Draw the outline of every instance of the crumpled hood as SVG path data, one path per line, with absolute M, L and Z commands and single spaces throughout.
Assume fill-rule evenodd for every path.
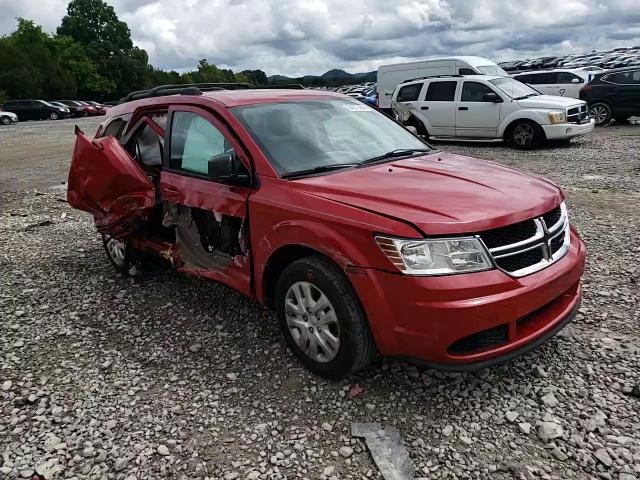
M 578 99 L 566 97 L 544 95 L 540 95 L 520 100 L 517 101 L 519 105 L 524 108 L 537 108 L 560 109 L 564 109 L 581 105 L 586 103 L 583 101 Z
M 543 214 L 560 204 L 564 196 L 557 186 L 548 180 L 495 163 L 454 154 L 442 152 L 434 154 L 404 159 L 368 167 L 352 169 L 327 175 L 295 180 L 306 194 L 324 198 L 411 223 L 425 234 L 448 234 L 473 233 L 514 223 Z

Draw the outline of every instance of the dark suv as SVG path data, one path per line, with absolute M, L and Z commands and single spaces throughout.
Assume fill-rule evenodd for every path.
M 606 71 L 595 75 L 594 79 L 580 90 L 580 98 L 588 103 L 591 117 L 595 120 L 597 126 L 609 123 L 613 119 L 623 121 L 631 116 L 640 115 L 640 66 L 634 66 Z
M 20 121 L 27 120 L 33 120 L 46 119 L 57 120 L 71 115 L 69 108 L 58 106 L 42 100 L 25 100 L 10 100 L 4 103 L 3 110 L 17 114 Z

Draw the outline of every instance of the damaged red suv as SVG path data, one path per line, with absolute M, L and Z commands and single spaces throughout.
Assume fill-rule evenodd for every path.
M 217 280 L 276 310 L 286 343 L 308 368 L 319 375 L 340 379 L 367 366 L 376 354 L 404 357 L 431 367 L 459 371 L 485 367 L 518 356 L 554 335 L 574 317 L 581 299 L 580 279 L 584 269 L 585 247 L 569 220 L 562 191 L 553 182 L 494 163 L 438 151 L 381 113 L 345 95 L 307 90 L 220 89 L 208 91 L 202 86 L 162 87 L 130 95 L 127 101 L 111 109 L 93 140 L 78 130 L 68 184 L 68 203 L 93 215 L 111 261 L 122 273 L 130 270 L 142 256 L 168 260 L 176 270 Z

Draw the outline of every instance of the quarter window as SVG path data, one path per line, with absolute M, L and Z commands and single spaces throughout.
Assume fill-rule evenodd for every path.
M 418 82 L 417 84 L 413 84 L 401 87 L 398 93 L 396 100 L 399 102 L 404 102 L 417 101 L 420 92 L 423 84 Z
M 457 83 L 456 81 L 440 81 L 434 82 L 432 81 L 429 85 L 426 96 L 426 101 L 453 101 L 454 99 Z
M 490 88 L 483 84 L 476 82 L 464 82 L 461 97 L 462 102 L 484 102 L 484 95 L 488 93 L 494 93 Z
M 186 172 L 204 175 L 208 175 L 208 165 L 211 158 L 217 155 L 232 151 L 231 145 L 217 128 L 206 119 L 192 112 L 174 112 L 171 130 L 171 152 L 170 165 L 172 169 L 178 169 Z
M 459 75 L 477 75 L 477 72 L 469 68 L 460 68 L 459 71 Z

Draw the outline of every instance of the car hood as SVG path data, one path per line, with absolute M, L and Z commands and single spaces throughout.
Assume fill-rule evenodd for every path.
M 547 95 L 540 95 L 534 97 L 518 100 L 518 104 L 523 108 L 537 108 L 560 109 L 565 109 L 569 107 L 581 105 L 586 102 L 572 98 Z
M 295 180 L 305 194 L 323 198 L 410 223 L 426 235 L 473 233 L 514 223 L 546 213 L 561 203 L 563 195 L 558 186 L 542 177 L 529 174 L 492 162 L 442 152 L 432 154 L 318 176 Z

